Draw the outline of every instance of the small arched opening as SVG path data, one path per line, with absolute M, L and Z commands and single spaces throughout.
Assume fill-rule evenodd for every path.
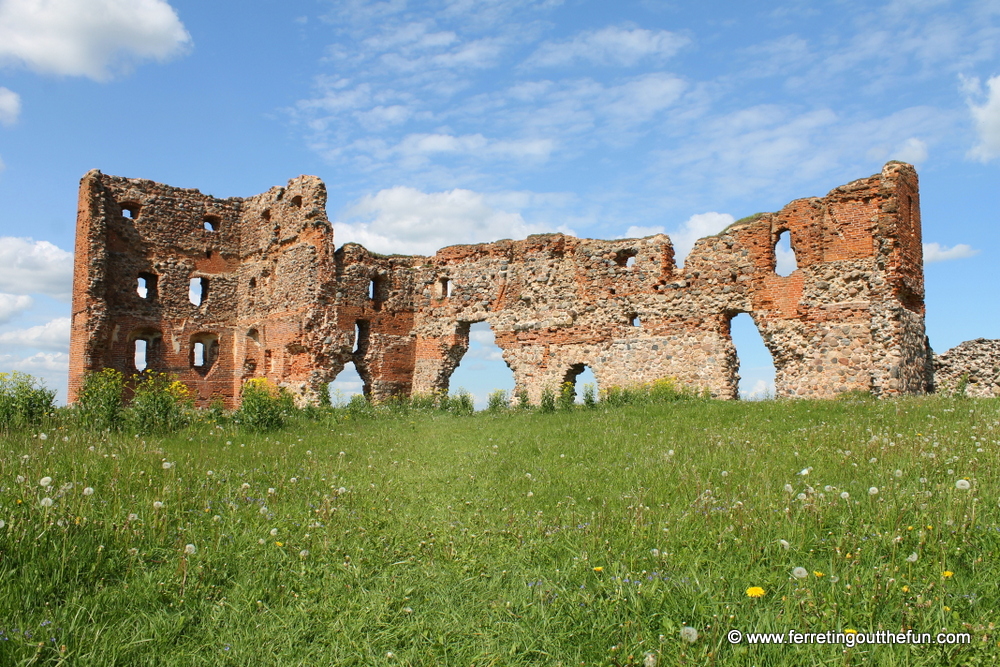
M 588 396 L 595 401 L 599 395 L 599 387 L 595 376 L 591 368 L 582 362 L 571 366 L 564 375 L 560 389 L 561 392 L 565 386 L 572 392 L 575 403 L 584 403 Z
M 189 285 L 189 302 L 196 306 L 200 306 L 208 299 L 208 279 L 203 277 L 190 278 Z
M 141 373 L 147 370 L 156 370 L 160 365 L 160 348 L 162 337 L 161 331 L 149 328 L 144 328 L 132 332 L 129 336 L 132 366 L 135 372 Z
M 332 405 L 341 407 L 347 404 L 356 395 L 367 395 L 365 383 L 353 362 L 348 362 L 328 385 Z

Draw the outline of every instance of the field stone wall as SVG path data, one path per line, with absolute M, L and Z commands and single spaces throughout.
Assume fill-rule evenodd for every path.
M 964 387 L 962 394 L 972 397 L 1000 397 L 1000 340 L 979 339 L 964 342 L 942 354 L 934 357 L 935 378 L 936 392 L 946 394 L 954 394 Z
M 855 389 L 885 396 L 927 392 L 931 381 L 930 353 L 924 330 L 923 279 L 917 176 L 911 165 L 892 161 L 878 174 L 834 189 L 827 196 L 795 200 L 779 211 L 739 221 L 719 234 L 698 241 L 682 267 L 677 267 L 670 239 L 665 235 L 606 241 L 552 234 L 442 249 L 431 257 L 375 254 L 354 243 L 334 249 L 334 231 L 325 216 L 326 190 L 319 178 L 303 176 L 255 197 L 219 200 L 196 191 L 90 172 L 82 180 L 77 228 L 70 377 L 71 401 L 85 372 L 110 367 L 134 375 L 135 339 L 148 340 L 147 366 L 178 375 L 203 405 L 218 397 L 233 407 L 246 378 L 267 377 L 308 401 L 352 361 L 372 399 L 447 390 L 449 378 L 467 350 L 471 324 L 488 321 L 517 385 L 533 401 L 590 366 L 601 388 L 669 378 L 719 398 L 738 398 L 738 362 L 730 334 L 730 320 L 739 313 L 750 313 L 775 361 L 777 396 L 824 398 Z M 799 268 L 785 278 L 775 273 L 777 239 L 788 231 Z M 217 341 L 211 364 L 193 367 L 193 344 L 206 340 Z M 206 278 L 209 296 L 200 307 L 188 302 L 189 279 Z M 155 276 L 158 293 L 144 299 L 135 290 L 138 276 Z

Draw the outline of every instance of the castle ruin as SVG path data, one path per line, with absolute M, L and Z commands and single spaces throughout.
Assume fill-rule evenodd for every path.
M 308 401 L 352 361 L 371 399 L 443 391 L 469 345 L 470 325 L 487 321 L 520 390 L 535 404 L 546 387 L 555 388 L 590 366 L 601 388 L 669 378 L 722 399 L 738 398 L 738 363 L 729 324 L 737 313 L 750 313 L 775 363 L 777 397 L 827 398 L 853 389 L 885 396 L 922 393 L 932 388 L 933 368 L 925 331 L 922 251 L 917 174 L 911 165 L 892 161 L 878 174 L 835 188 L 826 196 L 794 200 L 779 211 L 748 218 L 697 242 L 681 269 L 676 265 L 671 240 L 663 234 L 640 239 L 594 240 L 555 234 L 444 248 L 432 256 L 378 255 L 353 242 L 335 249 L 334 230 L 326 216 L 326 188 L 317 177 L 303 176 L 251 198 L 217 199 L 194 190 L 89 172 L 81 180 L 75 254 L 69 396 L 74 401 L 85 373 L 111 367 L 130 377 L 143 368 L 177 375 L 203 407 L 218 398 L 234 408 L 246 379 L 264 376 Z M 786 277 L 776 274 L 776 240 L 787 230 L 799 267 Z

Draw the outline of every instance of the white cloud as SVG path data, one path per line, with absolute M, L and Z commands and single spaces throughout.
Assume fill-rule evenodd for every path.
M 911 137 L 902 142 L 891 155 L 890 159 L 894 159 L 913 164 L 918 165 L 924 162 L 928 158 L 927 143 L 917 138 Z
M 33 300 L 30 296 L 0 293 L 0 325 L 10 321 L 16 314 L 29 308 L 33 305 Z
M 923 252 L 925 264 L 951 260 L 968 258 L 979 254 L 980 250 L 974 249 L 967 244 L 958 244 L 952 247 L 943 246 L 936 242 L 923 244 Z
M 0 291 L 11 292 L 17 294 L 43 294 L 68 302 L 71 297 L 73 269 L 73 255 L 46 241 L 35 241 L 29 238 L 13 237 L 0 237 Z
M 3 0 L 0 4 L 0 62 L 18 63 L 40 73 L 87 77 L 103 82 L 134 63 L 148 59 L 163 61 L 184 51 L 191 39 L 173 8 L 164 0 Z
M 27 358 L 18 358 L 11 355 L 0 355 L 0 367 L 23 372 L 34 375 L 45 375 L 51 373 L 64 373 L 68 372 L 69 355 L 64 352 L 39 352 Z
M 21 110 L 21 103 L 20 96 L 16 93 L 4 87 L 0 87 L 0 125 L 10 126 L 16 123 Z
M 663 59 L 671 57 L 690 42 L 689 38 L 667 31 L 654 31 L 643 29 L 627 29 L 610 26 L 600 30 L 583 32 L 566 41 L 544 43 L 527 61 L 527 65 L 540 67 L 568 65 L 579 60 L 597 64 L 631 66 L 644 59 L 653 58 Z
M 970 100 L 969 105 L 979 139 L 979 143 L 970 150 L 969 156 L 983 162 L 987 162 L 1000 156 L 1000 76 L 996 76 L 989 79 L 986 84 L 988 91 L 985 101 L 980 105 L 976 105 Z M 972 80 L 971 85 L 979 90 L 979 80 Z
M 741 398 L 745 400 L 762 400 L 770 398 L 775 395 L 775 388 L 773 382 L 769 382 L 760 378 L 754 384 L 750 391 L 741 392 Z
M 680 267 L 698 239 L 718 233 L 733 223 L 734 219 L 732 215 L 714 212 L 705 213 L 692 215 L 678 230 L 669 234 L 674 246 L 676 264 Z
M 554 142 L 550 139 L 500 140 L 491 140 L 478 134 L 456 136 L 448 134 L 410 134 L 389 151 L 399 155 L 412 167 L 425 162 L 429 156 L 436 154 L 451 154 L 493 158 L 533 159 L 546 160 L 554 148 Z
M 662 226 L 630 226 L 624 235 L 623 235 L 618 238 L 644 238 L 646 237 L 665 233 L 665 228 Z
M 29 328 L 11 331 L 0 334 L 0 345 L 13 345 L 61 351 L 68 350 L 70 334 L 70 318 L 65 317 L 52 320 L 44 324 Z
M 347 242 L 356 242 L 375 252 L 430 255 L 447 245 L 479 243 L 505 238 L 521 239 L 532 233 L 552 231 L 526 222 L 519 213 L 500 210 L 491 205 L 484 194 L 464 189 L 456 189 L 444 192 L 425 193 L 410 187 L 397 186 L 363 198 L 344 212 L 344 220 L 334 224 L 336 242 L 340 245 Z M 562 228 L 562 232 L 572 234 L 572 230 Z

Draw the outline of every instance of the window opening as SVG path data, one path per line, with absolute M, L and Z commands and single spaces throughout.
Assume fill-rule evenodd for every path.
M 772 355 L 765 345 L 762 337 L 752 317 L 746 313 L 740 313 L 730 319 L 730 334 L 735 348 L 738 374 L 738 396 L 744 400 L 760 400 L 773 397 L 775 390 L 775 369 Z
M 297 195 L 291 199 L 292 206 L 293 205 L 296 207 L 301 207 L 303 201 L 301 196 Z
M 352 353 L 357 354 L 364 355 L 367 350 L 370 330 L 370 322 L 363 320 L 357 320 L 355 325 L 353 347 Z
M 148 343 L 145 339 L 137 338 L 134 342 L 134 366 L 139 372 L 143 372 L 147 367 L 147 357 Z
M 218 336 L 210 333 L 200 333 L 192 337 L 191 342 L 191 355 L 190 362 L 192 367 L 197 371 L 203 374 L 207 373 L 213 365 L 218 355 Z
M 255 343 L 260 344 L 260 339 L 259 332 L 256 328 L 252 328 L 247 331 L 247 337 L 254 341 Z
M 633 266 L 635 262 L 635 258 L 637 254 L 637 250 L 633 248 L 622 250 L 617 251 L 614 260 L 617 265 L 621 267 L 629 267 Z
M 131 202 L 121 203 L 120 205 L 122 216 L 128 219 L 134 220 L 138 217 L 140 208 L 138 204 Z
M 213 232 L 218 231 L 221 221 L 219 217 L 213 216 L 205 216 L 203 220 L 203 226 L 206 231 Z
M 137 294 L 142 298 L 146 300 L 154 300 L 157 296 L 157 275 L 148 273 L 140 273 L 137 278 Z
M 575 403 L 584 403 L 588 394 L 595 400 L 597 400 L 598 394 L 598 384 L 591 368 L 587 365 L 582 363 L 572 365 L 565 375 L 562 382 L 564 387 L 567 382 L 571 387 Z M 561 392 L 562 387 L 558 388 Z
M 255 277 L 251 277 L 249 280 L 248 285 L 250 289 L 255 289 L 257 285 L 257 282 Z
M 775 245 L 775 256 L 776 260 L 775 273 L 780 276 L 784 277 L 789 275 L 798 268 L 795 254 L 791 244 L 791 236 L 788 230 L 781 232 Z
M 191 278 L 189 285 L 189 299 L 192 304 L 196 306 L 201 306 L 207 300 L 208 294 L 208 279 L 202 277 L 198 278 Z
M 638 315 L 633 313 L 629 317 L 630 326 L 635 327 L 641 327 L 641 321 Z

